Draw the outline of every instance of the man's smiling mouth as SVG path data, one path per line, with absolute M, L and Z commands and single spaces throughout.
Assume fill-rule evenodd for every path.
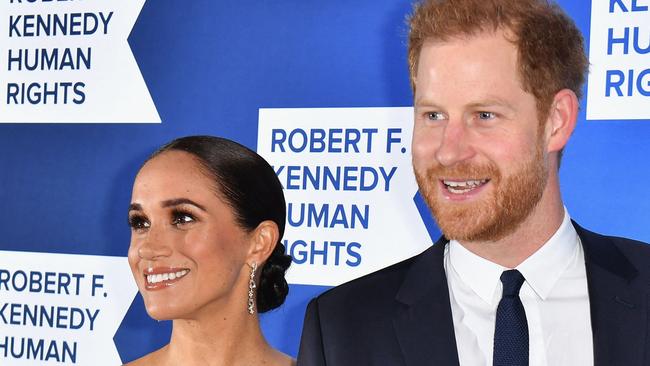
M 445 187 L 450 193 L 457 194 L 464 194 L 469 192 L 480 187 L 489 182 L 489 179 L 471 179 L 467 180 L 447 179 L 443 179 L 442 182 Z

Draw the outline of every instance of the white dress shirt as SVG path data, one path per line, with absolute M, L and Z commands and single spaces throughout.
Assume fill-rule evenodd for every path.
M 517 267 L 526 280 L 520 291 L 520 297 L 526 312 L 529 332 L 529 366 L 572 366 L 593 365 L 593 346 L 584 252 L 578 236 L 565 209 L 565 216 L 557 232 L 536 252 Z M 497 307 L 502 295 L 501 273 L 508 269 L 471 253 L 458 242 L 451 240 L 445 251 L 444 264 L 449 286 L 450 301 L 460 364 L 464 366 L 492 365 L 494 331 Z

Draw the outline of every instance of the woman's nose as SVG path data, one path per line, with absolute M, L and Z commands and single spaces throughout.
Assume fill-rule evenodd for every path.
M 141 259 L 152 260 L 170 256 L 172 252 L 172 248 L 167 239 L 163 233 L 159 233 L 155 230 L 151 230 L 146 238 L 142 244 L 137 251 L 138 255 Z

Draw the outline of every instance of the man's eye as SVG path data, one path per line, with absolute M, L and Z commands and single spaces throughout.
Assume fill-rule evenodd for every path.
M 444 119 L 444 115 L 442 113 L 438 112 L 427 112 L 426 114 L 426 118 L 429 120 L 440 120 Z
M 495 113 L 482 111 L 477 113 L 479 119 L 484 120 L 489 120 L 495 118 Z
M 172 224 L 178 226 L 179 226 L 190 223 L 195 221 L 195 218 L 190 214 L 182 212 L 174 212 L 173 215 L 172 220 Z
M 130 227 L 134 230 L 142 230 L 146 229 L 150 227 L 150 223 L 144 218 L 140 216 L 132 216 L 128 218 L 128 223 Z

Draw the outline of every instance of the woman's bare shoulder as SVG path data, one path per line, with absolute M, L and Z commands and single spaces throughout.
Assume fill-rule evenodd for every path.
M 296 366 L 296 360 L 285 354 L 279 351 L 275 350 L 275 358 L 274 356 L 275 361 L 275 365 L 280 366 Z
M 162 356 L 166 347 L 164 347 L 156 351 L 150 353 L 140 358 L 130 362 L 122 366 L 142 366 L 157 365 L 161 364 Z

